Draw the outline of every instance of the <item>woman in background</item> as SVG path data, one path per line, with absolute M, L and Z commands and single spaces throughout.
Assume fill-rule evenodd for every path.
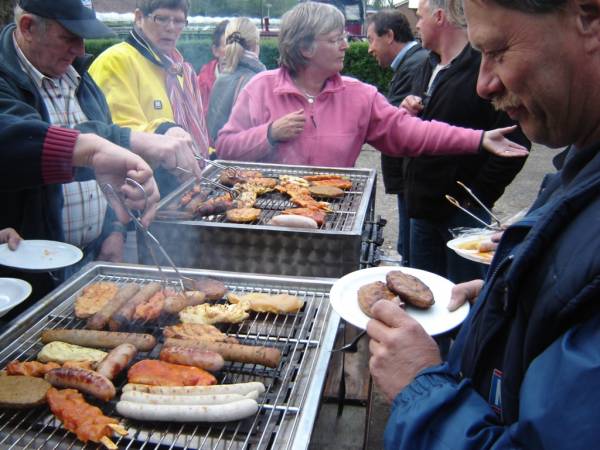
M 247 17 L 233 19 L 227 26 L 225 33 L 225 44 L 224 55 L 221 66 L 223 71 L 214 84 L 208 114 L 208 129 L 211 141 L 215 142 L 218 133 L 228 120 L 239 93 L 254 75 L 267 69 L 258 59 L 260 50 L 259 41 L 260 36 L 257 28 Z
M 218 24 L 213 32 L 211 50 L 214 58 L 201 67 L 197 77 L 198 87 L 200 92 L 204 114 L 206 118 L 208 114 L 208 108 L 211 92 L 215 82 L 220 74 L 220 67 L 225 51 L 225 30 L 230 20 L 225 19 Z
M 126 40 L 110 47 L 98 56 L 90 67 L 89 72 L 106 97 L 113 120 L 116 124 L 134 130 L 154 133 L 189 140 L 195 153 L 208 156 L 208 135 L 195 71 L 176 48 L 180 35 L 188 23 L 187 17 L 189 8 L 189 0 L 138 0 L 134 16 L 134 26 Z M 179 185 L 182 172 L 164 173 L 158 172 L 157 177 L 163 196 Z

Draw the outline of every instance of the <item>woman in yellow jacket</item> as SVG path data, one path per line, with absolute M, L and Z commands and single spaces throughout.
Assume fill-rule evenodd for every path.
M 176 48 L 176 44 L 183 29 L 187 24 L 188 0 L 141 0 L 135 12 L 134 27 L 126 40 L 107 49 L 91 65 L 89 72 L 106 95 L 114 123 L 136 130 L 183 137 L 192 137 L 198 153 L 208 156 L 208 139 L 201 98 L 196 82 L 196 75 L 191 65 L 185 61 Z

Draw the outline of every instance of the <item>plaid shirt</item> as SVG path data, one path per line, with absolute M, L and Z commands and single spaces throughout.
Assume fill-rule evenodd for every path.
M 74 182 L 63 184 L 63 191 L 64 203 L 62 213 L 65 241 L 82 248 L 90 243 L 100 236 L 107 207 L 107 202 L 95 180 L 81 182 Z M 76 96 L 76 92 L 81 78 L 71 65 L 65 74 L 58 78 L 51 78 L 44 75 L 33 66 L 22 52 L 13 37 L 15 48 L 21 67 L 34 83 L 47 109 L 51 124 L 69 128 L 88 120 L 81 108 Z

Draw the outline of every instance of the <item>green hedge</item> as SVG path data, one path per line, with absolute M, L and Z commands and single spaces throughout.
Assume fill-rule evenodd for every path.
M 368 44 L 364 42 L 351 42 L 346 54 L 345 67 L 343 73 L 375 86 L 383 93 L 387 93 L 387 87 L 391 78 L 391 71 L 381 69 L 377 64 L 374 58 L 368 54 Z M 178 47 L 185 59 L 191 63 L 197 71 L 213 57 L 210 48 L 212 40 L 208 39 L 179 41 Z M 260 59 L 269 70 L 277 67 L 278 53 L 277 40 L 273 38 L 261 39 Z M 86 52 L 96 56 L 110 46 L 121 41 L 118 39 L 86 40 Z

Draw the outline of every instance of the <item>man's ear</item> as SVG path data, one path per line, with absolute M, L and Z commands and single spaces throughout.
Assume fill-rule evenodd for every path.
M 578 31 L 587 38 L 585 42 L 590 41 L 591 46 L 596 46 L 600 45 L 600 0 L 572 0 L 572 3 L 575 9 Z
M 384 34 L 386 41 L 387 44 L 390 45 L 394 42 L 395 36 L 394 31 L 392 30 L 387 30 L 385 34 Z
M 438 25 L 442 25 L 445 20 L 445 15 L 443 11 L 444 10 L 437 8 L 432 14 L 433 18 L 434 16 L 435 21 Z
M 21 34 L 26 40 L 30 40 L 34 33 L 34 29 L 36 25 L 35 21 L 32 16 L 27 14 L 23 14 L 19 20 L 17 26 Z

